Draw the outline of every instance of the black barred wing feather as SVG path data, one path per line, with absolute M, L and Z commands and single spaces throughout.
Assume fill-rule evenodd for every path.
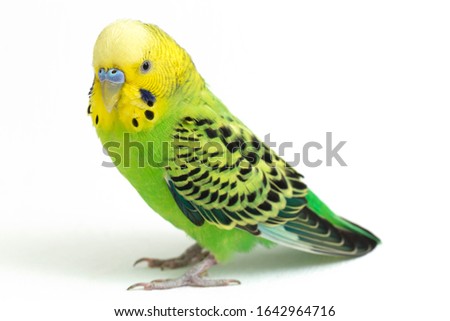
M 302 176 L 253 135 L 242 123 L 229 117 L 218 116 L 209 118 L 195 118 L 187 117 L 178 123 L 173 135 L 174 143 L 174 154 L 167 167 L 167 178 L 170 189 L 177 203 L 185 215 L 195 224 L 200 226 L 206 221 L 224 229 L 240 228 L 259 235 L 258 224 L 266 226 L 279 226 L 295 219 L 306 203 L 307 186 L 301 181 Z

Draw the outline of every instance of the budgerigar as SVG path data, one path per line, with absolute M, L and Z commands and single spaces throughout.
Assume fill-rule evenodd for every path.
M 176 227 L 184 231 L 197 242 L 179 257 L 167 260 L 144 258 L 136 262 L 145 262 L 151 267 L 173 268 L 193 265 L 181 278 L 133 284 L 130 288 L 163 289 L 185 286 L 220 286 L 239 283 L 235 280 L 219 280 L 204 278 L 205 272 L 214 265 L 228 259 L 236 252 L 247 252 L 257 244 L 270 245 L 279 244 L 295 249 L 320 254 L 347 257 L 361 256 L 373 250 L 380 240 L 370 232 L 336 215 L 306 186 L 301 175 L 269 148 L 237 118 L 227 108 L 207 87 L 187 52 L 157 26 L 131 20 L 120 20 L 106 27 L 99 36 L 94 47 L 93 66 L 95 73 L 88 110 L 99 137 L 119 171 L 125 176 L 151 208 Z

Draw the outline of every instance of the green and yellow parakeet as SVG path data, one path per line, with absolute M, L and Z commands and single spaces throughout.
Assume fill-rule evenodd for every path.
M 179 257 L 170 260 L 140 259 L 152 267 L 172 268 L 189 265 L 193 265 L 183 276 L 177 279 L 134 284 L 130 288 L 142 287 L 147 290 L 172 288 L 182 286 L 219 286 L 238 283 L 234 280 L 216 280 L 204 278 L 205 272 L 212 266 L 231 257 L 234 253 L 248 251 L 258 244 L 269 245 L 276 243 L 299 250 L 326 255 L 349 257 L 364 255 L 374 249 L 380 240 L 370 232 L 334 214 L 303 182 L 303 176 L 263 143 L 209 90 L 186 51 L 157 26 L 130 20 L 122 20 L 107 26 L 100 34 L 95 44 L 93 62 L 95 77 L 90 93 L 89 113 L 101 141 L 108 150 L 118 170 L 125 176 L 151 208 L 176 227 L 184 231 L 197 242 Z

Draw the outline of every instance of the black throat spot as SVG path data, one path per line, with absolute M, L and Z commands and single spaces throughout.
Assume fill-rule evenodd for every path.
M 156 101 L 156 97 L 149 91 L 141 88 L 140 90 L 141 98 L 149 107 L 152 107 Z

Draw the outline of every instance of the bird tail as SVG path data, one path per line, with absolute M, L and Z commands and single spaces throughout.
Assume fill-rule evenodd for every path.
M 263 237 L 280 244 L 297 249 L 313 253 L 335 256 L 355 257 L 364 255 L 372 251 L 380 242 L 379 238 L 369 231 L 351 222 L 336 215 L 313 193 L 309 192 L 307 197 L 308 205 L 301 210 L 297 218 L 282 225 L 274 227 L 264 226 L 257 226 L 261 232 Z

